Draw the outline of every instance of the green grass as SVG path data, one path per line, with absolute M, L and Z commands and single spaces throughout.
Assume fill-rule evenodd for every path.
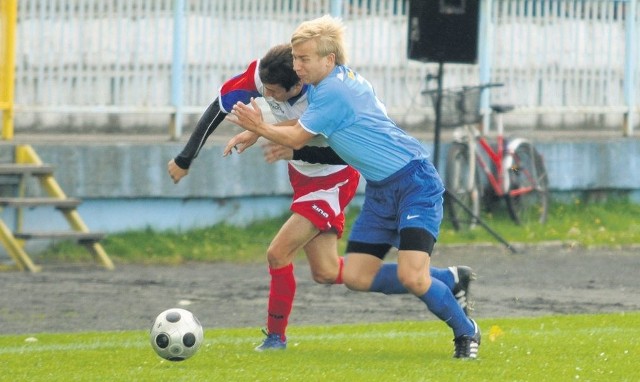
M 236 227 L 222 224 L 207 228 L 182 232 L 172 231 L 161 232 L 150 229 L 109 235 L 102 243 L 108 254 L 118 263 L 135 263 L 177 264 L 187 261 L 223 261 L 246 262 L 264 261 L 264 253 L 271 239 L 288 216 L 255 223 L 246 227 Z M 640 243 L 640 205 L 621 199 L 612 200 L 602 203 L 585 203 L 576 198 L 571 204 L 553 204 L 550 209 L 548 223 L 544 225 L 517 226 L 503 214 L 491 215 L 483 214 L 483 218 L 490 227 L 510 243 L 536 243 L 554 241 L 573 246 L 578 245 L 588 247 L 597 246 L 618 247 Z M 437 246 L 453 244 L 494 243 L 501 245 L 482 226 L 467 232 L 456 232 L 445 218 Z M 91 261 L 82 247 L 67 243 L 60 243 L 46 250 L 41 257 L 46 260 L 79 261 Z M 348 212 L 347 229 L 359 211 L 352 207 Z M 342 253 L 347 240 L 341 240 L 339 244 Z
M 504 213 L 496 216 L 488 215 L 482 215 L 489 226 L 510 242 L 533 243 L 556 241 L 571 245 L 578 245 L 586 247 L 600 246 L 611 247 L 627 246 L 640 243 L 640 220 L 636 217 L 640 216 L 640 204 L 635 204 L 625 200 L 617 199 L 601 203 L 585 203 L 579 199 L 574 199 L 572 203 L 566 204 L 554 203 L 550 208 L 547 223 L 543 225 L 535 224 L 524 226 L 516 226 Z M 496 241 L 483 228 L 479 227 L 474 230 L 460 233 L 453 230 L 450 224 L 446 221 L 443 225 L 439 243 L 460 243 L 487 242 Z
M 35 335 L 37 341 L 27 342 L 27 336 L 0 336 L 0 380 L 25 381 L 264 381 L 272 380 L 295 381 L 612 381 L 639 381 L 640 373 L 637 363 L 640 358 L 640 312 L 601 315 L 552 316 L 533 318 L 477 320 L 484 331 L 479 360 L 465 361 L 451 359 L 452 345 L 449 331 L 438 321 L 329 326 L 292 326 L 289 331 L 289 347 L 286 352 L 256 353 L 253 348 L 258 340 L 253 329 L 210 329 L 205 331 L 205 343 L 193 358 L 177 363 L 162 360 L 153 353 L 148 341 L 148 331 L 53 334 Z

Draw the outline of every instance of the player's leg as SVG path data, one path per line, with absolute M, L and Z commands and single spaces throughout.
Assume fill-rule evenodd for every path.
M 294 212 L 284 224 L 271 242 L 267 250 L 267 259 L 268 263 L 271 268 L 280 268 L 289 264 L 293 261 L 297 253 L 306 245 L 320 233 L 319 229 L 315 226 L 307 219 L 299 214 Z
M 430 261 L 429 255 L 422 251 L 410 250 L 400 251 L 398 262 L 398 271 L 400 280 L 408 289 L 425 303 L 431 312 L 445 322 L 452 328 L 456 338 L 464 335 L 473 336 L 475 332 L 475 324 L 468 318 L 448 287 L 438 279 L 428 277 L 423 278 L 424 267 L 428 265 Z
M 385 203 L 392 198 L 393 191 L 389 191 L 370 182 L 365 189 L 365 201 L 358 217 L 353 225 L 347 246 L 343 276 L 345 285 L 351 290 L 376 292 L 386 294 L 404 294 L 408 291 L 398 278 L 397 264 L 389 263 L 383 263 L 383 259 L 393 246 L 397 247 L 396 218 L 395 203 Z
M 433 313 L 448 324 L 453 330 L 456 337 L 467 334 L 473 334 L 474 327 L 461 309 L 450 290 L 443 282 L 429 276 L 426 270 L 430 263 L 430 258 L 428 253 L 424 250 L 420 250 L 418 246 L 409 246 L 410 249 L 400 250 L 398 256 L 398 277 L 403 285 L 415 295 L 422 300 Z M 413 229 L 408 232 L 404 229 L 401 233 L 403 238 L 415 236 L 430 236 L 425 230 Z
M 344 222 L 343 210 L 355 194 L 358 185 L 359 173 L 350 167 L 341 168 L 337 171 L 326 176 L 310 177 L 299 171 L 290 162 L 288 168 L 290 181 L 294 192 L 291 210 L 294 214 L 283 226 L 272 242 L 267 253 L 272 279 L 269 300 L 269 308 L 267 324 L 268 334 L 267 340 L 256 350 L 264 350 L 267 342 L 271 343 L 271 338 L 278 339 L 273 341 L 276 347 L 283 348 L 287 345 L 285 332 L 295 293 L 295 283 L 292 260 L 297 252 L 306 245 L 321 232 L 335 231 L 340 236 L 343 226 L 338 229 L 334 226 L 334 218 L 341 217 Z M 331 249 L 335 251 L 336 245 L 334 240 L 331 245 Z M 317 243 L 323 245 L 324 235 Z M 334 272 L 331 268 L 327 268 L 327 272 Z M 324 262 L 319 266 L 325 266 Z M 310 248 L 314 248 L 313 243 Z
M 344 210 L 356 194 L 360 176 L 358 172 L 349 166 L 328 175 L 313 178 L 305 177 L 291 168 L 289 173 L 294 187 L 294 202 L 291 209 L 306 218 L 322 232 L 305 245 L 304 249 L 308 259 L 312 275 L 316 282 L 324 284 L 341 284 L 344 258 L 339 256 L 337 244 L 344 231 L 345 225 L 345 217 Z
M 331 231 L 322 232 L 315 237 L 304 246 L 304 250 L 308 260 L 312 276 L 315 282 L 322 284 L 342 284 L 343 257 L 339 256 L 337 247 L 338 241 L 338 236 L 336 232 Z
M 271 279 L 268 303 L 267 330 L 267 337 L 261 345 L 255 349 L 259 351 L 274 349 L 286 349 L 286 330 L 296 290 L 296 283 L 293 271 L 293 260 L 297 252 L 319 233 L 318 229 L 305 218 L 294 213 L 283 225 L 272 241 L 267 251 L 267 257 Z
M 339 256 L 337 247 L 338 237 L 336 233 L 331 231 L 321 233 L 312 239 L 304 248 L 310 267 L 312 276 L 315 282 L 322 284 L 343 284 L 344 257 Z M 469 293 L 470 284 L 475 276 L 471 268 L 464 266 L 454 266 L 446 268 L 429 267 L 431 277 L 442 281 L 453 293 L 458 303 L 468 316 L 470 310 Z M 368 291 L 384 293 L 389 295 L 396 294 L 408 294 L 408 290 L 400 283 L 397 274 L 397 263 L 387 262 L 381 265 L 375 277 L 371 281 Z M 352 281 L 352 288 L 357 288 L 358 283 Z M 353 264 L 356 269 L 361 266 Z
M 455 351 L 454 356 L 461 358 L 475 358 L 480 340 L 480 334 L 475 322 L 468 318 L 449 287 L 439 280 L 432 278 L 427 270 L 430 264 L 430 259 L 443 215 L 442 196 L 444 189 L 435 169 L 430 163 L 424 161 L 419 166 L 415 166 L 410 174 L 412 182 L 411 186 L 394 189 L 399 194 L 393 196 L 398 203 L 399 230 L 398 275 L 403 285 L 427 305 L 428 309 L 447 324 L 454 331 Z
M 404 285 L 423 302 L 431 312 L 444 322 L 453 330 L 455 347 L 454 358 L 476 358 L 480 341 L 480 331 L 477 325 L 473 320 L 469 319 L 452 294 L 450 289 L 439 280 L 428 277 L 421 277 L 425 274 L 424 269 L 430 262 L 429 255 L 425 252 L 413 250 L 405 250 L 398 253 L 398 276 Z
M 343 276 L 344 283 L 350 290 L 359 291 L 379 291 L 377 290 L 372 290 L 372 284 L 374 284 L 377 276 L 381 269 L 382 263 L 382 259 L 367 253 L 360 252 L 356 252 L 352 249 L 345 257 Z M 379 282 L 381 285 L 386 283 Z
M 343 284 L 342 272 L 344 267 L 344 258 L 339 256 L 337 247 L 338 237 L 334 231 L 327 231 L 319 234 L 305 245 L 304 250 L 308 259 L 312 276 L 315 282 L 322 284 Z M 430 276 L 441 281 L 450 289 L 467 315 L 470 309 L 468 300 L 470 283 L 475 276 L 470 267 L 463 266 L 453 266 L 446 268 L 429 267 Z M 387 294 L 408 294 L 408 290 L 399 282 L 397 274 L 397 263 L 391 262 L 384 262 L 380 267 L 377 274 L 377 282 L 372 284 L 367 290 Z M 383 246 L 385 253 L 388 246 Z M 357 269 L 360 265 L 354 265 Z

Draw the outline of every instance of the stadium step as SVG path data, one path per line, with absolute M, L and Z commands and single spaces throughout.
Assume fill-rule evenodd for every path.
M 0 175 L 17 175 L 21 176 L 34 175 L 38 175 L 42 176 L 47 175 L 52 175 L 54 170 L 53 166 L 45 164 L 30 164 L 8 163 L 2 163 L 0 166 Z
M 48 197 L 27 197 L 23 198 L 17 197 L 0 197 L 0 207 L 27 207 L 50 206 L 60 209 L 72 209 L 77 207 L 82 202 L 78 199 L 74 198 L 61 199 Z
M 40 271 L 41 267 L 35 264 L 25 250 L 25 240 L 61 240 L 72 241 L 84 246 L 102 266 L 108 269 L 114 269 L 113 263 L 99 242 L 106 236 L 102 232 L 91 232 L 82 220 L 76 209 L 81 203 L 80 199 L 67 197 L 62 190 L 53 176 L 54 166 L 42 162 L 32 147 L 28 145 L 16 145 L 15 150 L 15 163 L 0 163 L 0 212 L 6 208 L 14 209 L 14 215 L 15 221 L 13 225 L 6 224 L 0 214 L 0 242 L 5 248 L 19 270 Z M 30 210 L 41 207 L 53 207 L 62 213 L 68 224 L 67 230 L 24 231 L 23 227 L 24 217 Z M 40 188 L 37 193 L 33 188 L 34 183 L 40 184 Z M 2 266 L 0 270 L 11 267 Z M 30 196 L 37 194 L 47 195 Z M 37 182 L 32 181 L 33 177 Z
M 100 232 L 90 232 L 68 231 L 24 231 L 20 232 L 15 232 L 14 237 L 21 240 L 40 239 L 72 240 L 81 243 L 91 243 L 101 241 L 105 236 L 105 234 Z

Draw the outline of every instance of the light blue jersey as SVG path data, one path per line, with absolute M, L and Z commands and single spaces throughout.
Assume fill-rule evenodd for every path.
M 309 105 L 299 121 L 303 128 L 313 134 L 319 134 L 327 138 L 327 142 L 340 157 L 359 171 L 367 181 L 381 181 L 394 174 L 413 160 L 419 160 L 429 158 L 426 150 L 418 140 L 410 136 L 396 125 L 387 115 L 385 107 L 377 98 L 370 83 L 347 66 L 337 66 L 329 75 L 308 92 Z

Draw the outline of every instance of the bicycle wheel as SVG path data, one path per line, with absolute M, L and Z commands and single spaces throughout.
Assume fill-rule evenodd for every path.
M 458 230 L 470 229 L 476 226 L 480 208 L 480 194 L 479 187 L 480 183 L 476 168 L 472 168 L 470 157 L 469 147 L 466 143 L 453 142 L 450 147 L 447 154 L 447 160 L 445 176 L 446 181 L 445 186 L 447 190 L 445 200 L 445 208 L 454 228 Z
M 542 156 L 538 153 L 530 142 L 522 140 L 516 140 L 513 145 L 509 145 L 509 150 L 504 162 L 506 189 L 507 190 L 506 199 L 509 215 L 518 225 L 523 225 L 536 222 L 542 224 L 546 222 L 547 218 L 549 193 L 548 188 L 548 177 Z

